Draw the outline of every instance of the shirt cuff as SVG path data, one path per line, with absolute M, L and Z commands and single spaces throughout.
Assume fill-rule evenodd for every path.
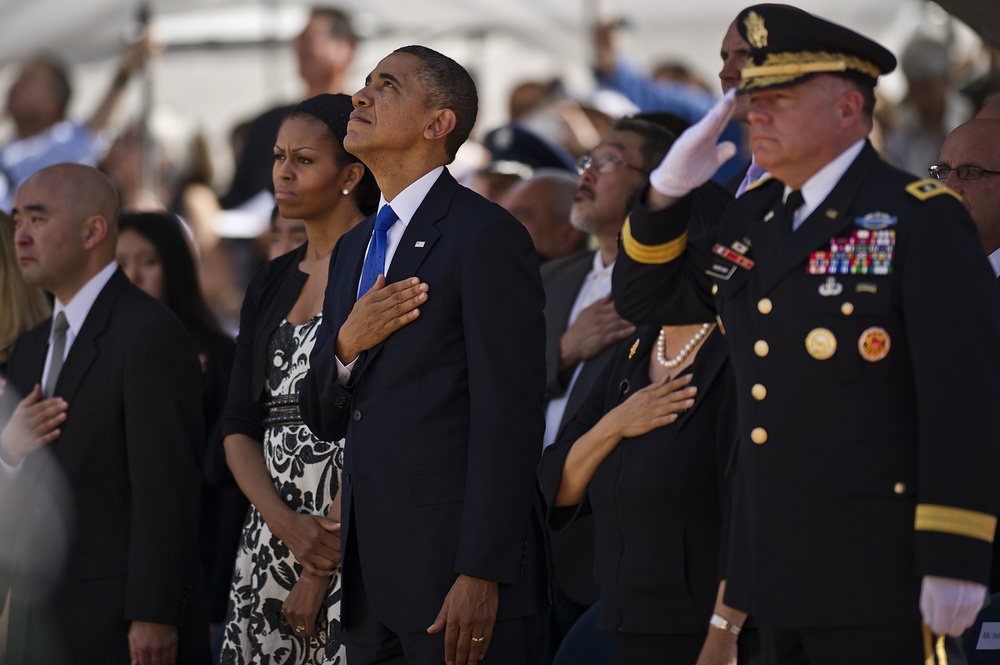
M 337 384 L 343 386 L 347 384 L 351 377 L 352 371 L 357 359 L 345 366 L 340 359 L 335 356 L 337 368 Z

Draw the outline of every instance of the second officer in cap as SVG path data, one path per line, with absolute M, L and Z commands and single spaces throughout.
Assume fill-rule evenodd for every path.
M 852 31 L 786 5 L 757 5 L 742 11 L 736 23 L 752 50 L 740 90 L 748 95 L 751 144 L 756 161 L 774 176 L 732 204 L 717 227 L 698 237 L 687 236 L 692 195 L 733 149 L 714 144 L 733 106 L 731 94 L 677 142 L 650 178 L 651 186 L 623 229 L 613 293 L 621 315 L 635 322 L 678 323 L 715 318 L 726 332 L 737 380 L 740 438 L 735 456 L 725 603 L 748 613 L 759 623 L 770 663 L 917 663 L 924 655 L 945 652 L 946 635 L 959 635 L 973 622 L 985 596 L 998 509 L 1000 464 L 992 421 L 993 401 L 1000 388 L 1000 298 L 971 221 L 956 195 L 935 180 L 919 180 L 882 162 L 869 142 L 876 79 L 896 66 L 888 50 Z M 709 648 L 726 654 L 739 618 L 714 618 Z

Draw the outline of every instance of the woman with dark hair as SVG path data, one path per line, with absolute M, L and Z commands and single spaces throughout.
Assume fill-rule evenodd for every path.
M 273 177 L 276 201 L 282 218 L 304 220 L 307 238 L 306 244 L 266 264 L 251 281 L 242 307 L 237 352 L 224 428 L 224 444 L 229 467 L 252 504 L 236 562 L 222 657 L 223 664 L 258 663 L 336 664 L 344 662 L 340 617 L 340 475 L 343 465 L 343 442 L 320 442 L 304 424 L 298 410 L 298 386 L 306 374 L 320 324 L 332 250 L 340 236 L 374 211 L 380 197 L 372 176 L 360 162 L 342 148 L 352 107 L 350 96 L 323 94 L 302 102 L 287 115 L 280 128 L 274 149 Z
M 129 279 L 147 293 L 168 305 L 183 322 L 195 341 L 202 365 L 204 382 L 203 405 L 207 435 L 203 471 L 202 502 L 200 538 L 208 595 L 209 621 L 215 630 L 224 619 L 233 559 L 248 503 L 227 469 L 221 445 L 222 418 L 235 349 L 234 341 L 222 332 L 201 291 L 191 243 L 182 222 L 175 215 L 164 212 L 124 214 L 120 219 L 116 258 Z

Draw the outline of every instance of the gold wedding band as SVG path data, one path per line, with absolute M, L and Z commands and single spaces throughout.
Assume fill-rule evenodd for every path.
M 482 637 L 472 637 L 471 640 L 472 642 L 479 643 L 485 640 L 485 636 Z
M 298 626 L 294 628 L 296 632 L 302 632 L 306 630 L 306 626 Z

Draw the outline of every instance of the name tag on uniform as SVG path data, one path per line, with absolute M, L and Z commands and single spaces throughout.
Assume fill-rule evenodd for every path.
M 978 641 L 976 647 L 976 651 L 991 650 L 1000 650 L 1000 622 L 984 622 L 980 628 Z

